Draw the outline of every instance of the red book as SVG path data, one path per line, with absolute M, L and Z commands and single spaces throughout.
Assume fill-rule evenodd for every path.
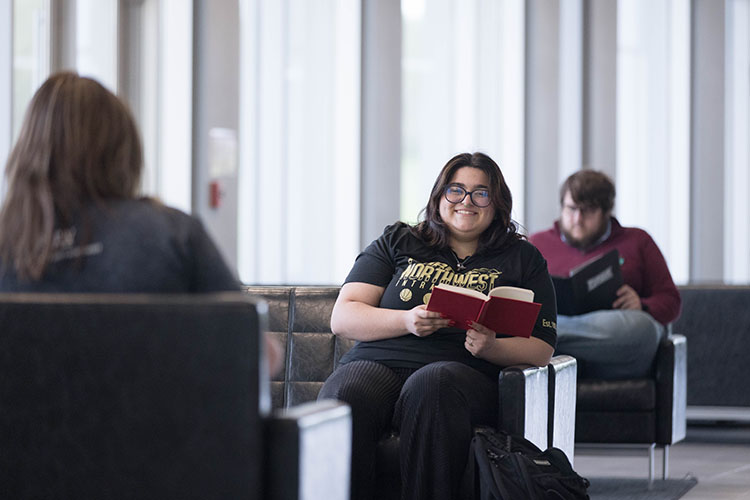
M 471 321 L 475 321 L 499 334 L 523 337 L 530 337 L 542 304 L 533 302 L 534 292 L 530 290 L 511 286 L 505 286 L 494 288 L 487 295 L 475 290 L 444 284 L 439 284 L 433 288 L 426 310 L 439 312 L 456 323 L 457 328 L 467 328 Z

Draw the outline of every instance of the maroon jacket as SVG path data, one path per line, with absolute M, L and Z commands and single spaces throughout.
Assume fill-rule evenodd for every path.
M 656 320 L 665 325 L 677 319 L 681 310 L 681 299 L 662 254 L 653 240 L 643 229 L 622 227 L 616 219 L 612 217 L 611 234 L 604 242 L 582 251 L 565 243 L 561 238 L 558 220 L 551 229 L 533 234 L 529 239 L 541 252 L 547 261 L 550 275 L 566 277 L 571 269 L 594 257 L 602 254 L 614 248 L 618 249 L 621 257 L 623 281 L 633 288 L 640 296 L 644 309 L 652 315 Z

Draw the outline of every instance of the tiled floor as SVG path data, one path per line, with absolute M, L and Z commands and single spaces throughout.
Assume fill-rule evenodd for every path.
M 698 484 L 681 498 L 685 500 L 750 500 L 750 426 L 744 424 L 737 426 L 721 426 L 717 427 L 693 426 L 688 427 L 687 439 L 671 447 L 669 458 L 669 478 L 679 478 L 688 475 L 698 478 Z M 587 449 L 576 449 L 575 470 L 585 477 L 610 476 L 635 477 L 648 477 L 648 457 L 646 449 Z M 661 477 L 662 452 L 657 449 L 655 464 L 656 478 Z

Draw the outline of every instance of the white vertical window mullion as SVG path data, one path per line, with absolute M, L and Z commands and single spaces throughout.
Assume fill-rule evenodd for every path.
M 654 79 L 649 72 L 649 54 L 653 40 L 646 17 L 652 14 L 645 12 L 646 0 L 635 0 L 630 2 L 618 2 L 617 21 L 617 156 L 617 196 L 615 210 L 622 223 L 643 226 L 652 208 L 650 204 L 649 187 L 644 183 L 644 179 L 653 179 L 649 163 L 651 153 L 649 149 L 649 124 L 655 125 L 655 113 L 650 106 L 649 84 Z M 653 9 L 653 15 L 664 14 L 658 8 L 660 4 L 656 2 Z
M 507 2 L 483 1 L 478 4 L 476 13 L 475 30 L 472 38 L 476 47 L 476 67 L 479 71 L 476 80 L 476 91 L 472 104 L 475 109 L 475 120 L 476 124 L 475 139 L 476 143 L 481 150 L 493 156 L 504 171 L 511 166 L 505 164 L 501 155 L 503 148 L 496 150 L 495 146 L 502 136 L 502 123 L 508 118 L 501 112 L 494 111 L 503 109 L 503 78 L 505 57 L 502 52 L 504 47 L 503 38 L 506 34 L 502 27 L 498 29 L 494 24 L 498 19 L 503 19 L 502 10 L 506 8 Z
M 160 0 L 158 16 L 159 21 L 158 36 L 158 45 L 159 49 L 157 78 L 159 147 L 156 153 L 158 169 L 158 191 L 161 199 L 167 204 L 187 212 L 191 212 L 192 146 L 192 106 L 193 8 L 192 3 L 181 0 Z
M 666 254 L 673 278 L 678 283 L 685 283 L 689 282 L 690 262 L 688 249 L 690 245 L 690 120 L 691 112 L 690 82 L 690 17 L 690 0 L 671 0 L 668 16 L 670 20 L 669 60 L 670 70 L 668 79 L 670 107 L 669 111 L 668 170 L 665 189 L 669 203 L 665 208 L 668 215 L 665 232 L 668 236 L 662 251 Z
M 284 69 L 286 86 L 285 104 L 284 151 L 287 173 L 284 184 L 286 207 L 283 244 L 287 253 L 284 265 L 284 278 L 293 283 L 300 283 L 299 278 L 307 277 L 311 281 L 316 281 L 311 275 L 322 271 L 321 266 L 313 267 L 311 263 L 323 261 L 330 250 L 325 233 L 331 219 L 325 204 L 309 204 L 308 193 L 314 193 L 316 198 L 332 200 L 331 185 L 331 158 L 327 158 L 331 136 L 330 94 L 325 87 L 326 75 L 332 73 L 332 68 L 335 63 L 329 56 L 332 48 L 329 37 L 332 33 L 329 25 L 330 0 L 318 0 L 314 6 L 303 0 L 286 0 L 289 6 L 286 17 L 285 58 L 287 64 Z M 309 243 L 316 233 L 321 235 L 313 246 Z M 307 217 L 295 217 L 291 214 L 307 213 Z M 321 228 L 321 219 L 326 220 L 326 224 Z M 315 134 L 308 133 L 315 128 Z
M 81 75 L 91 77 L 96 79 L 113 92 L 117 92 L 118 5 L 117 0 L 76 0 L 76 69 Z
M 12 83 L 13 77 L 13 0 L 0 0 L 0 160 L 0 165 L 4 165 L 11 148 L 13 116 L 13 87 Z M 0 203 L 3 200 L 6 188 L 6 182 L 5 175 L 0 171 Z
M 262 238 L 257 237 L 259 225 L 259 171 L 260 145 L 259 141 L 260 125 L 259 115 L 260 33 L 260 0 L 240 0 L 240 88 L 239 143 L 238 208 L 238 271 L 242 280 L 247 283 L 259 283 L 260 249 Z
M 139 88 L 137 92 L 139 96 L 137 114 L 142 135 L 144 159 L 144 170 L 141 183 L 144 194 L 157 196 L 161 197 L 160 188 L 159 156 L 161 131 L 162 127 L 159 121 L 160 94 L 159 90 L 160 70 L 160 59 L 159 30 L 160 0 L 146 0 L 135 7 L 136 13 L 133 20 L 138 23 L 137 30 L 139 40 L 133 40 L 131 48 L 139 51 L 138 56 L 132 59 L 137 62 L 135 67 L 129 68 L 137 74 L 135 80 Z
M 506 0 L 501 3 L 499 12 L 492 16 L 488 16 L 487 22 L 495 22 L 499 23 L 501 33 L 498 63 L 497 86 L 493 91 L 499 95 L 499 108 L 497 112 L 500 122 L 499 128 L 500 132 L 496 137 L 498 142 L 490 153 L 499 164 L 513 196 L 513 218 L 518 221 L 524 221 L 525 191 L 525 90 L 526 86 L 525 77 L 525 0 Z M 482 30 L 486 33 L 491 30 Z M 491 58 L 498 57 L 493 54 Z
M 401 0 L 403 22 L 402 42 L 402 149 L 400 218 L 405 221 L 416 222 L 418 213 L 426 204 L 433 181 L 443 164 L 456 152 L 455 131 L 457 118 L 455 104 L 456 55 L 455 15 L 461 10 L 456 10 L 454 0 Z
M 18 135 L 26 109 L 34 93 L 49 75 L 50 67 L 50 0 L 19 1 L 15 0 L 11 9 L 12 18 L 8 21 L 14 26 L 7 32 L 13 37 L 9 47 L 12 63 L 10 74 L 11 82 L 11 143 Z
M 335 28 L 336 32 L 334 82 L 334 141 L 333 190 L 334 210 L 332 216 L 334 228 L 347 228 L 347 230 L 333 230 L 333 277 L 329 282 L 340 283 L 348 272 L 352 262 L 359 250 L 359 211 L 354 208 L 360 206 L 359 188 L 360 184 L 360 131 L 361 73 L 361 1 L 336 0 Z
M 259 242 L 257 258 L 259 262 L 257 283 L 273 283 L 283 282 L 285 277 L 285 261 L 282 249 L 284 239 L 283 235 L 286 206 L 283 196 L 285 179 L 283 175 L 285 152 L 284 130 L 286 87 L 284 80 L 285 70 L 284 49 L 286 30 L 284 23 L 284 2 L 273 0 L 262 0 L 260 4 L 260 36 L 259 45 L 262 49 L 259 67 L 259 99 L 258 120 L 259 128 L 258 185 L 252 196 L 256 196 L 258 201 L 258 212 L 263 215 L 258 219 L 257 232 L 255 236 Z
M 445 71 L 452 81 L 452 101 L 454 109 L 453 144 L 456 153 L 464 149 L 475 149 L 479 147 L 477 139 L 477 127 L 478 111 L 476 103 L 478 99 L 480 79 L 484 76 L 484 70 L 480 73 L 478 57 L 480 48 L 478 28 L 478 1 L 460 2 L 454 2 L 452 6 L 453 28 L 451 29 L 453 58 L 455 65 L 452 71 Z M 439 161 L 433 168 L 437 168 L 442 165 Z
M 726 44 L 727 50 L 726 81 L 725 172 L 724 229 L 725 240 L 724 249 L 724 282 L 737 284 L 750 282 L 750 199 L 748 195 L 750 188 L 750 121 L 750 0 L 728 0 L 726 12 Z
M 559 79 L 560 83 L 559 118 L 558 128 L 560 133 L 559 148 L 560 159 L 559 164 L 559 179 L 560 184 L 570 175 L 582 167 L 582 136 L 583 122 L 582 111 L 583 49 L 582 45 L 583 29 L 583 7 L 582 0 L 561 0 L 560 5 L 560 36 Z

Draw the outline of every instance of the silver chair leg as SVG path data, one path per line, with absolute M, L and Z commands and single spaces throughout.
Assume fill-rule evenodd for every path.
M 655 460 L 655 443 L 653 443 L 648 447 L 649 459 L 648 484 L 648 490 L 651 490 L 653 486 L 655 471 L 654 472 L 655 466 L 654 464 Z
M 663 446 L 663 471 L 662 480 L 666 480 L 668 476 L 669 462 L 669 451 L 670 447 L 668 444 Z

